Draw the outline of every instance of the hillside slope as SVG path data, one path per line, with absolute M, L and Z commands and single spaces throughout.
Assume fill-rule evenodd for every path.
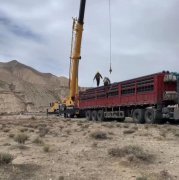
M 30 67 L 20 63 L 15 60 L 5 63 L 0 63 L 0 113 L 8 113 L 31 112 L 35 112 L 44 111 L 48 106 L 50 102 L 55 101 L 67 96 L 68 92 L 69 92 L 68 87 L 68 79 L 64 77 L 58 77 L 53 75 L 49 73 L 42 73 Z

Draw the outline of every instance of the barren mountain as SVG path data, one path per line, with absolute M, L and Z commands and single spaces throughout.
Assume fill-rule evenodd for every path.
M 58 77 L 53 75 L 49 73 L 42 73 L 30 67 L 20 63 L 15 60 L 5 63 L 0 63 L 0 113 L 7 113 L 30 112 L 34 112 L 44 111 L 48 107 L 49 103 L 60 99 L 67 96 L 68 92 L 68 79 L 64 77 Z

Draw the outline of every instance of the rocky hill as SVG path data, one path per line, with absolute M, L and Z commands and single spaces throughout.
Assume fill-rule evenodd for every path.
M 67 96 L 69 92 L 68 87 L 68 79 L 64 77 L 58 77 L 53 75 L 49 73 L 42 73 L 30 67 L 20 63 L 15 60 L 5 63 L 0 63 L 0 113 L 9 113 L 30 112 L 34 112 L 45 111 L 49 104 L 49 103 L 60 99 Z

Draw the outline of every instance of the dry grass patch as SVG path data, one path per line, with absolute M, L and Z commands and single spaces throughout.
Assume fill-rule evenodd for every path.
M 23 132 L 21 133 L 28 131 L 28 128 L 23 128 L 19 130 L 21 131 L 19 132 Z
M 166 138 L 167 136 L 167 131 L 163 130 L 161 130 L 159 134 L 161 137 Z
M 14 138 L 15 134 L 11 133 L 7 136 L 9 136 L 9 138 Z
M 107 135 L 108 134 L 102 131 L 94 131 L 96 132 L 92 132 L 90 135 L 90 137 L 92 137 L 94 139 L 100 140 L 104 140 L 108 138 Z
M 7 133 L 8 131 L 9 133 L 10 129 L 6 128 L 2 130 L 4 131 L 3 132 Z
M 40 127 L 39 130 L 39 136 L 41 137 L 45 137 L 46 133 L 47 135 L 49 131 L 49 129 L 45 127 Z
M 103 123 L 102 126 L 109 128 L 114 128 L 116 126 L 114 124 L 110 123 Z
M 22 133 L 21 134 L 17 134 L 14 138 L 14 140 L 20 144 L 25 144 L 25 140 L 26 142 L 28 140 L 28 136 L 26 134 Z
M 108 150 L 108 154 L 113 157 L 127 157 L 127 159 L 131 162 L 137 162 L 137 160 L 139 160 L 145 162 L 151 162 L 153 159 L 153 155 L 149 154 L 143 150 L 144 149 L 139 146 L 133 145 L 128 145 L 130 146 L 125 146 L 122 148 L 112 148 Z
M 149 179 L 145 176 L 140 176 L 142 177 L 137 177 L 136 180 L 147 180 Z
M 18 144 L 16 147 L 21 150 L 25 150 L 29 148 L 29 147 L 22 144 Z
M 175 177 L 170 174 L 167 170 L 163 170 L 158 173 L 154 173 L 144 174 L 143 176 L 135 178 L 137 179 L 135 180 L 172 180 L 177 179 Z
M 39 145 L 43 145 L 44 144 L 43 140 L 39 137 L 36 137 L 32 142 Z
M 124 124 L 123 127 L 124 128 L 129 128 L 129 125 L 128 124 Z
M 43 151 L 45 152 L 49 152 L 50 150 L 50 146 L 46 144 L 45 146 L 44 144 Z
M 0 153 L 0 165 L 8 164 L 12 162 L 13 158 L 14 159 L 12 155 L 8 153 Z
M 134 129 L 128 129 L 130 130 L 125 130 L 124 129 L 123 134 L 131 134 L 135 133 L 135 130 Z

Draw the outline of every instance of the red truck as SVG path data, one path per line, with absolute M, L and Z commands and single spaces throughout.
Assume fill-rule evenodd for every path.
M 91 88 L 79 93 L 79 95 L 75 108 L 65 108 L 65 114 L 71 116 L 77 115 L 80 116 L 85 116 L 89 120 L 93 120 L 102 121 L 105 119 L 115 119 L 120 121 L 124 121 L 126 117 L 132 117 L 135 123 L 162 123 L 168 121 L 173 122 L 179 120 L 179 110 L 178 106 L 179 100 L 179 78 L 175 74 L 168 72 L 163 72 L 145 76 L 125 81 L 114 83 L 108 85 L 95 88 Z

